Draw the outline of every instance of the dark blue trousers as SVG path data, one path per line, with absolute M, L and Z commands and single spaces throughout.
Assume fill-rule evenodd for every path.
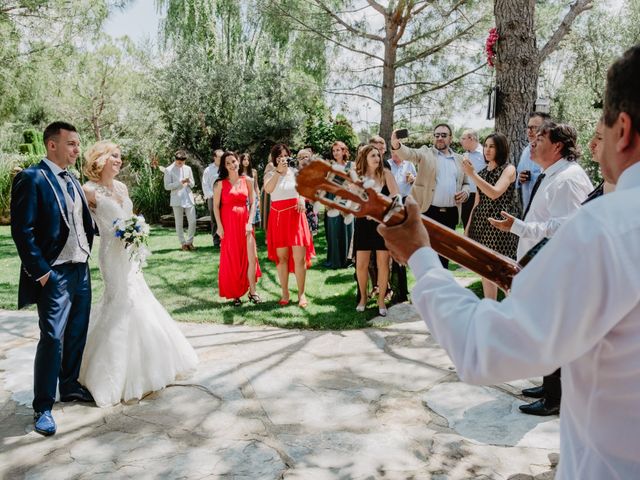
M 91 288 L 88 263 L 70 263 L 53 267 L 48 281 L 38 294 L 37 307 L 39 318 L 40 338 L 37 348 L 34 367 L 34 396 L 33 407 L 35 412 L 42 412 L 51 409 L 55 401 L 58 379 L 61 396 L 77 391 L 79 386 L 78 377 L 87 334 L 91 301 Z

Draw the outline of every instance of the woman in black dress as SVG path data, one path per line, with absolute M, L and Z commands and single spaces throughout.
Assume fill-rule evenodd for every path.
M 384 302 L 389 278 L 389 253 L 383 240 L 376 230 L 377 222 L 364 218 L 356 218 L 354 230 L 354 250 L 356 258 L 356 270 L 360 299 L 356 309 L 359 313 L 365 310 L 367 295 L 368 269 L 371 251 L 376 251 L 376 261 L 378 272 L 377 278 L 378 290 L 378 302 L 379 314 L 385 317 L 387 313 L 386 306 Z M 356 162 L 356 171 L 358 175 L 375 181 L 374 189 L 382 194 L 394 196 L 398 194 L 398 187 L 390 170 L 384 168 L 379 151 L 371 145 L 367 145 L 359 151 Z
M 470 160 L 465 156 L 463 160 L 463 168 L 465 172 L 477 186 L 478 192 L 467 229 L 467 236 L 492 249 L 515 260 L 518 240 L 517 236 L 509 232 L 503 232 L 494 227 L 488 222 L 488 218 L 501 218 L 500 211 L 504 211 L 519 218 L 519 210 L 515 195 L 516 167 L 508 162 L 509 152 L 507 139 L 502 133 L 492 133 L 485 139 L 484 148 L 484 156 L 487 166 L 479 172 L 476 172 Z M 483 278 L 482 282 L 484 298 L 497 299 L 497 285 Z

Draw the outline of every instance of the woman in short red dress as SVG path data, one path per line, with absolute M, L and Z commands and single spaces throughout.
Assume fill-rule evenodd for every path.
M 277 144 L 271 149 L 272 168 L 265 172 L 264 190 L 271 195 L 271 205 L 267 229 L 267 236 L 268 258 L 276 263 L 278 276 L 282 291 L 282 296 L 278 303 L 286 306 L 290 300 L 289 296 L 288 281 L 289 273 L 295 273 L 298 290 L 298 303 L 300 307 L 306 308 L 307 302 L 305 291 L 306 270 L 311 264 L 311 259 L 315 254 L 312 238 L 305 213 L 305 201 L 296 191 L 295 171 L 287 165 L 291 152 L 285 144 Z
M 239 174 L 239 160 L 234 152 L 225 152 L 222 157 L 220 165 L 219 175 L 214 186 L 214 195 L 213 208 L 218 228 L 217 232 L 221 239 L 220 261 L 218 276 L 219 295 L 224 298 L 232 299 L 235 306 L 241 305 L 240 298 L 249 290 L 249 301 L 260 304 L 261 300 L 256 291 L 256 283 L 261 274 L 257 258 L 257 253 L 252 220 L 255 215 L 255 207 L 253 181 L 244 176 Z

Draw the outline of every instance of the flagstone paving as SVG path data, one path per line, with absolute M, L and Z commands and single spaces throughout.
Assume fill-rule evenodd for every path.
M 31 410 L 33 357 L 38 333 L 35 313 L 0 311 L 0 479 L 22 479 L 166 478 L 173 479 L 478 479 L 551 480 L 558 457 L 559 417 L 541 418 L 520 414 L 517 407 L 526 400 L 517 395 L 521 388 L 534 385 L 526 380 L 489 387 L 470 386 L 460 382 L 446 353 L 434 341 L 410 304 L 393 306 L 387 319 L 375 319 L 372 328 L 352 331 L 308 331 L 202 324 L 179 324 L 198 353 L 200 362 L 196 375 L 137 401 L 105 409 L 78 403 L 57 403 L 53 410 L 59 433 L 46 439 L 33 431 Z

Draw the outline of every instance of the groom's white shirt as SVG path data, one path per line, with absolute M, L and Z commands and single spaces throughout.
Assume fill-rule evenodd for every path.
M 191 168 L 185 165 L 179 169 L 173 162 L 170 166 L 165 169 L 164 176 L 164 188 L 171 191 L 170 204 L 171 207 L 181 207 L 186 208 L 195 205 L 194 197 L 191 189 L 195 186 L 195 182 Z M 181 180 L 188 177 L 189 184 L 183 184 Z
M 69 233 L 65 245 L 57 258 L 53 263 L 53 266 L 71 262 L 74 263 L 86 263 L 89 256 L 90 250 L 84 227 L 82 212 L 82 200 L 83 192 L 79 191 L 71 180 L 69 180 L 76 192 L 74 202 L 70 197 L 67 191 L 66 180 L 59 175 L 64 170 L 45 157 L 44 161 L 55 176 L 63 193 L 65 205 L 68 213 L 67 218 L 67 223 L 69 227 Z M 54 189 L 54 195 L 57 195 Z

